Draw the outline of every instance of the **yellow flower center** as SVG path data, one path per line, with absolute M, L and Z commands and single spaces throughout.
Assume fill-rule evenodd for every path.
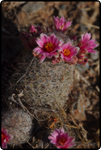
M 5 135 L 3 134 L 1 134 L 1 139 L 4 140 L 5 139 Z
M 65 141 L 66 142 L 65 138 L 60 138 L 59 140 L 59 144 L 62 145 L 64 145 Z
M 66 56 L 70 55 L 70 50 L 68 49 L 64 49 L 63 54 Z
M 44 48 L 46 52 L 50 52 L 54 50 L 54 46 L 53 43 L 49 42 L 50 43 L 45 43 Z
M 64 25 L 62 25 L 58 28 L 63 29 Z

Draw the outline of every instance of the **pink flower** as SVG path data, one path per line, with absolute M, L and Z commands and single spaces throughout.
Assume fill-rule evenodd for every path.
M 36 37 L 31 36 L 29 33 L 23 32 L 21 34 L 20 32 L 20 37 L 23 43 L 24 47 L 31 50 L 37 45 L 36 42 Z
M 56 29 L 59 30 L 63 31 L 67 30 L 67 27 L 68 29 L 71 25 L 72 21 L 68 21 L 64 19 L 66 18 L 62 17 L 59 19 L 59 18 L 54 16 L 54 21 Z
M 32 24 L 29 28 L 29 32 L 32 33 L 37 33 L 37 30 L 35 26 L 33 25 Z
M 53 57 L 52 60 L 53 65 L 60 62 L 60 55 L 59 57 L 55 58 L 57 57 Z
M 74 138 L 73 137 L 69 137 L 68 133 L 65 133 L 63 128 L 59 128 L 61 129 L 55 129 L 53 133 L 50 134 L 52 135 L 48 137 L 48 138 L 52 144 L 54 144 L 57 148 L 62 149 L 62 148 L 65 149 L 70 147 L 75 144 L 71 142 L 75 141 L 74 140 Z
M 85 53 L 84 53 L 80 51 L 77 55 L 78 59 L 77 63 L 83 65 L 85 65 L 88 61 L 87 57 L 86 59 L 85 57 Z
M 69 65 L 73 65 L 72 64 L 76 65 L 78 61 L 78 60 L 77 56 L 74 56 L 72 60 L 72 62 L 68 62 Z
M 36 36 L 42 32 L 42 30 L 40 26 L 36 26 L 36 28 L 34 25 L 30 25 L 29 30 L 29 31 L 32 35 L 36 35 Z
M 11 136 L 10 136 L 5 128 L 2 128 L 1 132 L 1 136 L 2 148 L 7 148 L 7 142 L 8 144 L 10 139 L 11 141 Z
M 62 46 L 62 51 L 60 52 L 61 56 L 62 59 L 67 62 L 71 62 L 71 60 L 72 62 L 74 55 L 75 57 L 78 52 L 79 48 L 77 47 L 72 46 L 71 42 L 69 42 L 65 44 Z
M 78 64 L 85 65 L 88 61 L 87 57 L 86 59 L 85 56 L 87 53 L 88 53 L 86 49 L 82 49 L 84 50 L 80 50 L 77 55 L 78 60 L 77 61 Z
M 35 48 L 34 47 L 33 52 L 39 55 L 41 54 L 40 61 L 41 62 L 43 62 L 44 61 L 46 57 L 51 58 L 54 56 L 54 57 L 57 56 L 57 51 L 60 50 L 61 46 L 60 48 L 61 41 L 59 41 L 57 37 L 53 34 L 49 35 L 51 36 L 47 36 L 47 35 L 42 33 L 41 35 L 40 33 L 40 38 L 37 39 L 36 42 L 38 45 L 39 46 Z
M 99 45 L 97 44 L 96 44 L 94 39 L 89 39 L 91 38 L 91 34 L 89 33 L 85 33 L 87 34 L 82 34 L 81 37 L 81 39 L 78 45 L 80 48 L 80 50 L 85 50 L 85 48 L 88 52 L 93 53 L 97 53 L 94 51 L 94 47 L 95 48 Z
M 78 37 L 77 35 L 72 35 L 71 34 L 70 39 L 75 41 Z
M 76 63 L 83 65 L 85 65 L 88 61 L 88 59 L 86 58 L 82 59 L 78 59 L 78 62 Z

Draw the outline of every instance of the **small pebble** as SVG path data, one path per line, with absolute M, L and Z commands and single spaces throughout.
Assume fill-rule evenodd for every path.
M 83 73 L 87 70 L 89 69 L 89 65 L 88 61 L 85 65 L 81 65 L 77 64 L 76 67 L 81 73 Z
M 22 11 L 26 12 L 27 13 L 32 13 L 37 11 L 43 8 L 44 4 L 44 2 L 33 2 L 35 3 L 31 2 L 29 2 L 22 7 Z
M 66 9 L 66 6 L 64 5 L 60 5 L 60 9 Z
M 99 59 L 99 52 L 97 50 L 96 53 L 90 53 L 91 59 L 95 60 L 98 59 Z

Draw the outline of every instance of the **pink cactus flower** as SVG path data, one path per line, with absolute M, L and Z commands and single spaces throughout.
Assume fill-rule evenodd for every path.
M 99 45 L 97 44 L 96 44 L 94 39 L 89 39 L 91 38 L 91 34 L 89 33 L 85 33 L 87 34 L 82 34 L 81 37 L 81 39 L 78 45 L 80 48 L 80 50 L 86 50 L 91 53 L 97 53 L 94 51 L 94 47 L 95 48 Z
M 36 41 L 36 37 L 31 36 L 29 33 L 23 32 L 21 33 L 20 34 L 20 39 L 22 40 L 24 47 L 30 50 L 32 50 L 36 45 L 37 47 Z
M 65 44 L 62 46 L 62 51 L 60 52 L 61 56 L 62 59 L 67 62 L 71 62 L 72 61 L 74 56 L 76 56 L 77 52 L 78 54 L 79 48 L 80 47 L 76 47 L 72 46 L 71 42 L 69 42 Z
M 74 143 L 71 143 L 75 140 L 74 139 L 73 137 L 69 137 L 68 133 L 65 133 L 63 128 L 59 128 L 61 129 L 55 129 L 53 133 L 50 134 L 52 135 L 48 137 L 48 138 L 52 144 L 54 144 L 57 148 L 61 149 L 65 149 L 70 147 L 74 145 Z
M 73 65 L 72 64 L 76 65 L 78 61 L 78 60 L 77 56 L 74 56 L 72 60 L 72 62 L 68 62 L 69 65 Z
M 57 30 L 65 31 L 66 30 L 71 26 L 72 22 L 73 21 L 68 21 L 64 19 L 66 18 L 62 17 L 59 19 L 59 18 L 54 16 L 54 20 L 55 26 Z
M 71 34 L 70 39 L 76 41 L 78 37 L 77 35 L 72 35 Z
M 77 55 L 78 59 L 77 63 L 83 65 L 84 65 L 89 61 L 87 60 L 89 59 L 85 58 L 85 54 L 81 52 L 80 51 Z
M 82 50 L 80 50 L 77 55 L 78 60 L 77 63 L 83 65 L 85 65 L 88 61 L 87 57 L 86 59 L 85 56 L 87 53 L 88 53 L 86 49 Z
M 29 32 L 32 33 L 37 33 L 37 30 L 35 26 L 33 25 L 32 24 L 29 28 Z
M 42 30 L 40 26 L 38 26 L 30 25 L 29 30 L 29 32 L 33 35 L 35 35 L 38 36 L 36 35 L 42 33 Z
M 53 57 L 52 60 L 53 65 L 60 62 L 61 57 L 59 56 L 60 57 L 55 58 L 57 57 Z
M 49 35 L 51 36 L 47 36 L 47 35 L 42 33 L 41 35 L 40 33 L 40 38 L 37 39 L 36 42 L 38 45 L 39 46 L 35 48 L 34 47 L 33 52 L 39 55 L 41 54 L 40 60 L 41 64 L 45 59 L 46 57 L 51 58 L 54 56 L 54 57 L 57 56 L 57 51 L 60 50 L 61 46 L 59 45 L 61 45 L 61 41 L 59 41 L 57 37 L 53 34 Z
M 83 65 L 85 65 L 88 61 L 88 59 L 86 58 L 82 59 L 78 59 L 78 62 L 76 63 Z
M 10 141 L 12 137 L 8 134 L 8 131 L 4 128 L 2 128 L 1 132 L 1 136 L 2 148 L 7 148 L 7 143 L 9 143 L 9 139 Z

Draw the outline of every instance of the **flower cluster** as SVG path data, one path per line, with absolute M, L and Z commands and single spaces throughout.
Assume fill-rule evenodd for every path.
M 70 35 L 70 36 L 65 32 L 68 32 L 68 28 L 71 26 L 72 22 L 73 21 L 68 21 L 63 17 L 62 17 L 59 19 L 58 17 L 54 17 L 54 23 L 52 27 L 49 27 L 45 30 L 42 30 L 40 26 L 36 27 L 33 25 L 30 26 L 28 32 L 21 33 L 21 35 L 20 36 L 23 41 L 24 46 L 32 50 L 32 54 L 36 57 L 39 57 L 39 60 L 41 63 L 47 58 L 52 60 L 53 64 L 58 63 L 59 63 L 60 60 L 64 60 L 62 61 L 66 62 L 71 65 L 72 64 L 78 64 L 85 65 L 87 62 L 86 54 L 89 53 L 95 53 L 94 48 L 95 48 L 99 45 L 96 44 L 94 39 L 91 39 L 91 35 L 90 33 L 86 33 L 81 35 L 81 39 L 78 41 L 76 35 Z M 44 33 L 42 32 L 44 31 Z
M 61 129 L 55 129 L 53 133 L 50 134 L 52 135 L 48 137 L 48 138 L 52 144 L 53 144 L 59 149 L 66 149 L 74 145 L 73 140 L 74 142 L 74 138 L 69 136 L 68 133 L 65 133 L 63 128 L 59 128 Z
M 36 41 L 37 37 L 41 34 L 39 33 L 42 33 L 42 28 L 41 30 L 40 26 L 34 27 L 36 26 L 32 25 L 28 28 L 28 32 L 22 32 L 20 33 L 20 37 L 23 43 L 24 47 L 30 50 L 32 50 L 36 45 Z
M 1 131 L 1 140 L 2 148 L 7 148 L 7 142 L 8 144 L 10 139 L 11 141 L 11 136 L 9 135 L 7 130 L 4 128 L 2 128 Z

